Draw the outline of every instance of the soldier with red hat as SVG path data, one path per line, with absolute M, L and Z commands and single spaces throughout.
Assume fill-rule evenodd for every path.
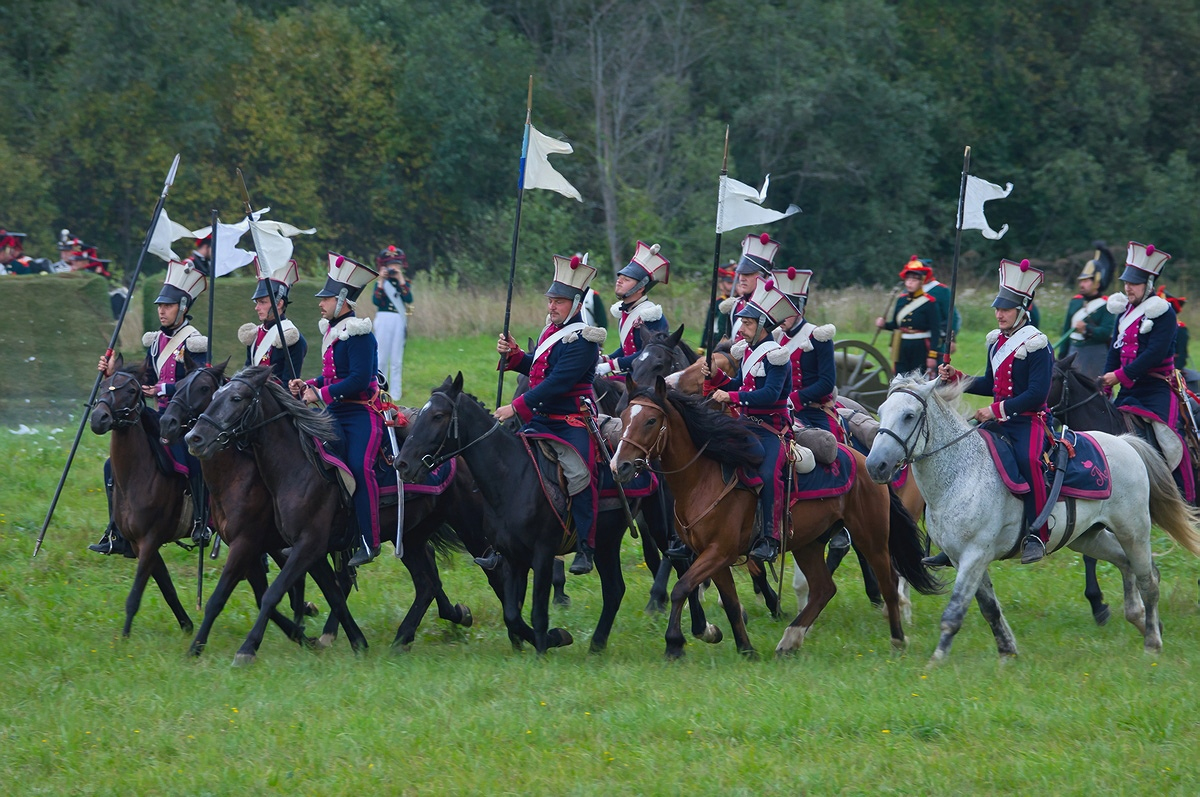
M 876 320 L 876 327 L 894 331 L 891 351 L 895 372 L 899 374 L 914 371 L 932 371 L 935 367 L 941 335 L 939 327 L 941 318 L 934 297 L 924 291 L 924 284 L 932 277 L 932 269 L 916 259 L 911 259 L 901 270 L 899 275 L 904 281 L 905 293 L 898 297 L 887 319 L 881 317 Z
M 24 239 L 28 236 L 23 233 L 0 229 L 0 274 L 25 275 L 40 273 L 49 273 L 51 263 L 46 258 L 32 258 L 23 254 Z
M 247 347 L 245 366 L 271 365 L 275 379 L 285 384 L 293 374 L 300 375 L 307 350 L 307 342 L 294 323 L 286 317 L 286 309 L 290 302 L 290 290 L 299 277 L 296 260 L 289 260 L 286 264 L 268 275 L 259 269 L 257 287 L 252 297 L 259 324 L 243 324 L 238 331 L 239 341 Z M 276 306 L 271 308 L 272 289 Z
M 406 276 L 407 261 L 404 251 L 390 244 L 378 253 L 376 260 L 379 275 L 372 299 L 377 310 L 374 322 L 374 331 L 379 347 L 378 356 L 380 368 L 386 377 L 388 392 L 393 399 L 399 399 L 402 391 L 402 369 L 407 330 L 407 316 L 410 312 L 413 299 L 410 280 Z
M 649 301 L 646 294 L 658 283 L 666 284 L 669 280 L 669 261 L 661 255 L 659 244 L 648 245 L 638 240 L 632 260 L 617 274 L 615 289 L 619 301 L 611 307 L 611 313 L 618 321 L 618 348 L 611 354 L 601 358 L 596 370 L 597 376 L 617 375 L 622 376 L 627 373 L 636 357 L 641 351 L 650 333 L 667 333 L 670 328 L 660 305 Z

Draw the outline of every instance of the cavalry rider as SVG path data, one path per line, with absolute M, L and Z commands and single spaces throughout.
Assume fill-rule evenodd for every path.
M 170 261 L 161 291 L 155 301 L 160 330 L 145 333 L 142 340 L 147 352 L 142 378 L 144 396 L 155 400 L 155 412 L 161 416 L 174 393 L 176 384 L 198 364 L 191 357 L 203 355 L 208 351 L 208 339 L 192 325 L 189 310 L 207 286 L 206 273 L 188 262 Z M 197 497 L 203 494 L 203 481 L 199 461 L 187 451 L 186 444 L 179 440 L 169 448 L 176 461 L 187 466 L 189 486 L 193 499 L 193 536 L 203 532 L 198 528 L 203 509 Z M 132 549 L 111 520 L 113 482 L 110 462 L 106 460 L 104 468 L 105 487 L 109 505 L 109 523 L 100 541 L 89 546 L 89 550 L 104 554 L 121 554 L 132 556 Z M 116 358 L 101 356 L 97 370 L 110 377 L 116 370 Z
M 790 355 L 770 334 L 784 320 L 798 315 L 798 309 L 770 278 L 759 282 L 752 297 L 738 315 L 742 322 L 739 334 L 741 338 L 733 347 L 731 353 L 742 361 L 739 373 L 731 378 L 719 369 L 710 376 L 707 364 L 701 367 L 706 376 L 705 393 L 714 388 L 709 398 L 736 407 L 750 420 L 749 429 L 761 442 L 765 456 L 759 472 L 764 484 L 759 495 L 762 523 L 752 544 L 750 557 L 760 562 L 773 561 L 779 553 L 783 513 L 787 508 L 782 506 L 782 469 L 786 462 L 784 445 L 791 441 L 792 423 L 788 407 L 788 398 L 792 391 L 792 368 Z
M 1101 380 L 1109 394 L 1119 384 L 1121 388 L 1114 402 L 1119 409 L 1156 426 L 1156 431 L 1146 436 L 1166 457 L 1182 494 L 1189 503 L 1195 503 L 1196 493 L 1189 453 L 1179 430 L 1181 418 L 1178 394 L 1173 390 L 1169 381 L 1174 371 L 1177 328 L 1176 311 L 1170 302 L 1154 294 L 1154 282 L 1171 256 L 1151 245 L 1129 242 L 1126 267 L 1120 278 L 1124 284 L 1124 293 L 1110 296 L 1107 309 L 1118 318 Z
M 734 291 L 732 296 L 719 304 L 720 312 L 729 314 L 730 322 L 729 334 L 732 341 L 736 343 L 742 321 L 739 313 L 754 294 L 760 280 L 769 276 L 780 245 L 766 233 L 747 235 L 742 242 L 742 254 L 734 270 Z
M 371 300 L 377 309 L 374 324 L 374 331 L 379 347 L 378 357 L 380 366 L 386 376 L 388 391 L 393 400 L 399 399 L 402 391 L 402 379 L 403 359 L 407 333 L 407 318 L 413 299 L 411 284 L 405 274 L 407 263 L 405 252 L 390 244 L 375 257 L 380 274 Z
M 580 307 L 596 270 L 585 262 L 587 257 L 554 255 L 554 280 L 546 292 L 548 313 L 547 322 L 532 353 L 523 352 L 513 338 L 500 335 L 496 350 L 504 357 L 502 369 L 529 375 L 529 389 L 511 403 L 498 407 L 493 415 L 501 423 L 515 416 L 524 423 L 521 431 L 555 439 L 566 445 L 555 445 L 571 494 L 570 511 L 577 537 L 577 553 L 569 569 L 572 574 L 585 574 L 594 568 L 595 529 L 598 505 L 597 460 L 593 439 L 587 428 L 581 404 L 593 396 L 592 382 L 605 329 L 587 326 L 581 319 Z M 476 560 L 484 569 L 493 569 L 499 562 L 499 553 L 492 552 Z
M 1046 423 L 1047 399 L 1051 387 L 1053 356 L 1048 339 L 1027 316 L 1035 291 L 1044 278 L 1043 272 L 1029 266 L 1029 261 L 1002 260 L 999 268 L 1000 282 L 999 292 L 992 304 L 999 328 L 988 335 L 988 360 L 985 375 L 972 380 L 965 392 L 993 397 L 993 403 L 976 411 L 973 417 L 990 431 L 1005 438 L 1012 444 L 1018 469 L 1030 486 L 1031 492 L 1025 495 L 1026 524 L 1035 519 L 1048 499 L 1041 461 L 1050 432 Z M 1027 564 L 1043 559 L 1049 530 L 1044 525 L 1038 529 L 1029 529 L 1024 539 L 1021 562 Z M 962 373 L 943 362 L 939 369 L 941 380 L 952 382 L 963 377 Z M 933 564 L 943 564 L 946 560 L 938 559 Z
M 290 260 L 283 266 L 278 268 L 268 276 L 260 270 L 258 283 L 252 297 L 259 324 L 244 323 L 238 330 L 239 341 L 248 348 L 244 366 L 271 365 L 275 379 L 285 384 L 293 375 L 300 376 L 307 351 L 307 342 L 294 323 L 286 317 L 290 289 L 299 277 L 297 261 Z M 276 308 L 272 308 L 272 289 Z
M 1073 364 L 1091 381 L 1102 374 L 1116 318 L 1107 309 L 1107 296 L 1101 294 L 1101 273 L 1097 266 L 1096 259 L 1087 262 L 1077 278 L 1079 291 L 1070 301 L 1061 333 L 1064 337 L 1056 352 L 1061 360 L 1073 351 L 1077 354 Z
M 357 549 L 347 564 L 356 567 L 371 562 L 379 553 L 379 488 L 373 472 L 383 434 L 382 418 L 378 411 L 377 348 L 370 318 L 356 318 L 355 313 L 356 302 L 364 287 L 378 277 L 377 271 L 343 256 L 329 251 L 327 281 L 317 294 L 322 338 L 322 371 L 317 378 L 309 380 L 293 379 L 288 383 L 292 394 L 311 404 L 324 403 L 338 425 L 345 449 L 346 462 L 356 481 L 353 503 L 357 525 Z
M 610 355 L 602 356 L 596 370 L 596 376 L 621 375 L 628 373 L 633 362 L 644 346 L 649 333 L 667 333 L 669 328 L 660 305 L 649 301 L 646 294 L 658 283 L 667 284 L 669 280 L 669 261 L 659 253 L 659 244 L 647 245 L 638 240 L 633 258 L 617 275 L 614 289 L 619 301 L 610 308 L 611 315 L 619 321 L 618 332 L 619 347 Z
M 894 331 L 891 351 L 895 372 L 899 374 L 915 371 L 929 372 L 936 368 L 941 331 L 939 325 L 941 318 L 935 298 L 924 290 L 924 284 L 932 277 L 932 270 L 917 259 L 912 259 L 901 269 L 899 276 L 904 282 L 905 293 L 898 297 L 888 318 L 876 318 L 876 327 Z

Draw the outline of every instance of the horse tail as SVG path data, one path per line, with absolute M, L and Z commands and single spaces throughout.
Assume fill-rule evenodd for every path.
M 891 487 L 887 487 L 890 505 L 889 532 L 888 543 L 893 565 L 901 576 L 905 578 L 914 589 L 925 595 L 940 594 L 945 591 L 945 586 L 922 561 L 928 550 L 928 539 Z
M 466 548 L 457 533 L 447 523 L 441 523 L 430 536 L 429 542 L 433 547 L 435 554 L 446 556 L 451 554 L 464 552 Z
M 1200 515 L 1194 507 L 1189 506 L 1181 495 L 1171 473 L 1162 457 L 1155 448 L 1141 438 L 1131 434 L 1121 435 L 1123 440 L 1132 446 L 1145 465 L 1150 485 L 1149 505 L 1152 523 L 1165 530 L 1178 543 L 1195 555 L 1200 556 L 1200 537 L 1195 528 L 1200 521 Z

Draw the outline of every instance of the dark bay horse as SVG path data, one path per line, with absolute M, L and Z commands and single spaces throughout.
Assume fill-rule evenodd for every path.
M 193 623 L 181 604 L 167 567 L 159 551 L 162 546 L 182 538 L 190 532 L 190 512 L 184 513 L 186 477 L 174 470 L 168 454 L 159 441 L 159 417 L 144 406 L 141 379 L 144 368 L 124 369 L 122 357 L 118 356 L 115 373 L 102 381 L 89 420 L 91 430 L 98 435 L 110 433 L 110 454 L 113 482 L 112 519 L 138 555 L 135 577 L 125 605 L 126 612 L 122 635 L 128 637 L 148 580 L 153 577 L 183 631 L 191 634 Z
M 367 641 L 351 616 L 344 595 L 326 556 L 333 540 L 349 538 L 351 519 L 341 506 L 340 488 L 324 478 L 314 440 L 331 441 L 338 439 L 337 428 L 328 413 L 313 412 L 292 397 L 283 386 L 272 380 L 270 366 L 257 366 L 242 370 L 216 392 L 209 406 L 185 438 L 194 456 L 204 459 L 237 438 L 247 441 L 261 478 L 271 496 L 277 529 L 291 548 L 289 558 L 264 595 L 255 624 L 235 656 L 235 664 L 253 663 L 272 612 L 285 594 L 308 573 L 316 581 L 339 624 L 345 629 L 352 648 L 357 652 L 367 649 Z
M 757 468 L 744 422 L 706 408 L 702 398 L 669 391 L 660 377 L 654 387 L 635 391 L 623 416 L 624 433 L 610 466 L 618 479 L 628 481 L 647 461 L 660 457 L 675 499 L 680 534 L 699 556 L 672 590 L 672 609 L 666 633 L 666 653 L 669 658 L 682 657 L 684 639 L 679 626 L 683 598 L 704 580 L 711 577 L 719 591 L 740 652 L 753 657 L 754 650 L 747 635 L 731 567 L 749 549 L 758 497 L 750 490 L 738 489 L 738 477 L 723 473 L 723 464 L 746 468 Z M 789 626 L 775 651 L 781 655 L 796 649 L 836 590 L 823 558 L 825 534 L 842 525 L 853 527 L 863 552 L 878 577 L 886 604 L 892 642 L 897 648 L 905 645 L 894 568 L 922 593 L 934 593 L 942 586 L 921 563 L 925 548 L 920 529 L 886 485 L 875 485 L 866 475 L 862 455 L 852 452 L 862 476 L 855 479 L 849 492 L 835 498 L 795 502 L 791 507 L 792 536 L 785 543 L 810 583 L 810 601 Z

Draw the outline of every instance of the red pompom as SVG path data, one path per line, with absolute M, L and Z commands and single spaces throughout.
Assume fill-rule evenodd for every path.
M 774 290 L 775 284 L 773 279 L 768 278 L 764 284 L 764 290 L 769 291 Z
M 334 264 L 335 268 L 340 268 L 345 261 L 345 257 L 340 255 L 336 259 Z
M 795 279 L 796 275 L 796 270 L 794 266 L 793 267 L 789 267 L 787 273 L 789 280 Z
M 570 263 L 570 267 L 574 270 L 578 268 L 581 263 L 581 258 L 577 255 L 572 256 Z
M 1148 256 L 1153 255 L 1156 250 L 1155 246 L 1151 244 L 1146 247 L 1146 255 Z
M 1027 272 L 1030 267 L 1030 261 L 1027 259 L 1023 259 L 1019 264 L 1021 272 Z
M 760 236 L 760 241 L 764 246 L 770 242 L 770 238 L 769 234 L 764 232 Z
M 913 254 L 910 258 L 910 262 L 915 261 L 919 261 L 919 257 L 917 254 Z

